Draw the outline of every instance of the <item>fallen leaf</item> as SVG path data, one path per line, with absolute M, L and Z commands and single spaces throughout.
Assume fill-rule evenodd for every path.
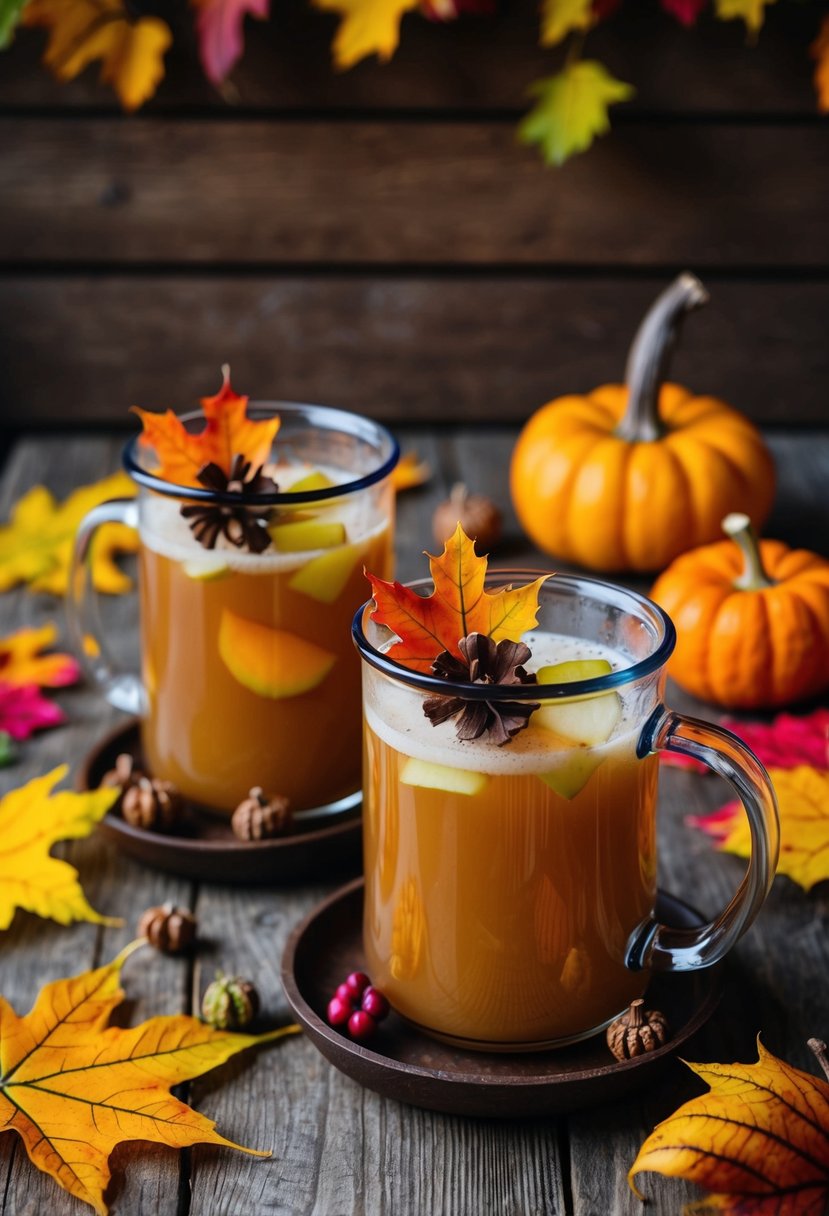
M 816 63 L 814 74 L 814 84 L 818 99 L 818 109 L 823 112 L 829 112 L 829 16 L 825 16 L 823 20 L 817 37 L 810 47 L 810 52 Z
M 4 49 L 10 45 L 13 39 L 15 29 L 20 21 L 23 8 L 28 0 L 0 0 L 0 49 Z
M 573 31 L 586 31 L 594 25 L 597 19 L 592 0 L 542 0 L 540 42 L 541 46 L 552 46 L 557 44 Z
M 546 163 L 560 166 L 571 156 L 588 148 L 596 137 L 609 131 L 608 107 L 612 104 L 629 99 L 634 93 L 633 87 L 616 79 L 597 61 L 578 61 L 564 68 L 562 72 L 535 82 L 530 89 L 530 95 L 537 98 L 536 104 L 519 124 L 518 137 L 523 143 L 539 145 Z
M 43 655 L 42 651 L 54 645 L 57 637 L 57 627 L 53 622 L 38 628 L 23 628 L 0 639 L 0 682 L 9 685 L 35 684 L 41 687 L 59 687 L 73 684 L 79 679 L 80 669 L 76 660 L 68 654 L 58 653 Z
M 401 457 L 391 476 L 392 484 L 397 492 L 418 487 L 426 483 L 431 478 L 431 469 L 427 462 L 421 460 L 415 450 L 410 450 Z
M 119 982 L 123 962 L 142 942 L 133 943 L 106 966 L 45 985 L 29 1015 L 21 1017 L 0 997 L 0 1129 L 17 1131 L 33 1164 L 53 1178 L 64 1189 L 103 1216 L 109 1211 L 103 1196 L 110 1179 L 109 1156 L 120 1143 L 139 1140 L 180 1148 L 206 1143 L 233 1148 L 262 1158 L 270 1153 L 244 1147 L 216 1133 L 215 1123 L 170 1094 L 170 1087 L 199 1076 L 243 1050 L 299 1032 L 293 1024 L 258 1036 L 218 1031 L 189 1016 L 158 1016 L 131 1028 L 107 1026 L 110 1015 L 125 997 Z
M 0 767 L 6 767 L 11 764 L 16 760 L 17 756 L 10 733 L 5 730 L 0 730 Z
M 0 930 L 8 928 L 18 907 L 64 925 L 77 921 L 119 925 L 119 921 L 102 916 L 90 907 L 78 882 L 78 873 L 69 863 L 49 856 L 50 849 L 57 841 L 87 837 L 118 797 L 118 789 L 103 789 L 82 793 L 64 791 L 52 793 L 54 787 L 67 774 L 68 766 L 64 765 L 9 792 L 0 801 Z
M 340 69 L 348 69 L 367 56 L 376 53 L 380 61 L 389 61 L 398 45 L 400 22 L 406 12 L 418 7 L 418 0 L 313 0 L 317 7 L 326 11 L 333 11 L 341 14 L 342 18 L 332 45 L 332 49 L 335 65 Z
M 244 16 L 248 14 L 262 21 L 269 17 L 270 0 L 191 0 L 197 10 L 196 29 L 199 41 L 199 56 L 206 75 L 216 85 L 220 85 L 242 55 L 244 46 L 243 31 Z
M 29 738 L 35 731 L 60 725 L 66 720 L 63 712 L 58 705 L 44 697 L 36 684 L 24 685 L 11 685 L 0 682 L 0 729 L 10 735 L 13 740 L 20 741 Z
M 682 24 L 689 27 L 693 26 L 701 13 L 708 4 L 708 0 L 660 0 L 661 6 L 664 10 L 674 17 Z
M 805 764 L 820 769 L 829 768 L 829 710 L 820 708 L 806 715 L 779 714 L 769 723 L 747 721 L 726 717 L 721 718 L 721 724 L 744 741 L 766 767 L 789 769 Z M 670 766 L 686 768 L 705 774 L 711 774 L 712 770 L 692 758 L 675 753 L 663 752 L 659 756 Z
M 189 433 L 172 409 L 161 414 L 133 407 L 142 423 L 141 443 L 153 448 L 160 462 L 155 475 L 176 484 L 186 486 L 198 485 L 197 473 L 206 463 L 215 462 L 229 476 L 234 456 L 243 455 L 256 469 L 268 460 L 279 423 L 278 417 L 257 421 L 249 419 L 246 412 L 248 397 L 236 395 L 231 385 L 229 367 L 223 367 L 223 385 L 217 396 L 201 398 L 202 409 L 207 421 L 203 430 L 197 434 Z
M 485 591 L 484 584 L 488 559 L 476 555 L 473 542 L 458 525 L 440 557 L 428 555 L 435 592 L 425 598 L 398 582 L 389 582 L 367 573 L 375 603 L 372 620 L 390 629 L 400 639 L 385 652 L 394 660 L 414 670 L 429 672 L 433 661 L 444 649 L 460 657 L 459 641 L 471 632 L 479 632 L 499 641 L 506 639 L 516 641 L 537 623 L 539 590 L 549 575 L 517 588 L 508 587 L 493 593 Z
M 106 500 L 135 496 L 135 487 L 127 475 L 119 472 L 96 483 L 76 489 L 62 504 L 57 504 L 51 493 L 43 486 L 35 486 L 17 502 L 8 525 L 0 526 L 0 591 L 5 591 L 22 582 L 30 583 L 31 590 L 63 595 L 67 590 L 69 561 L 78 524 L 88 511 Z M 129 590 L 133 583 L 115 564 L 115 553 L 137 552 L 139 538 L 134 530 L 119 524 L 105 524 L 96 535 L 92 553 L 93 584 L 98 591 L 115 594 Z
M 793 769 L 770 769 L 769 774 L 777 796 L 780 816 L 780 853 L 776 873 L 787 875 L 806 890 L 829 877 L 829 772 L 803 765 Z M 750 854 L 750 829 L 740 802 L 731 802 L 708 816 L 687 816 L 687 822 L 714 837 L 719 850 L 747 858 Z
M 716 16 L 722 20 L 739 19 L 743 20 L 750 35 L 756 36 L 764 22 L 766 6 L 775 2 L 775 0 L 715 0 Z
M 758 1040 L 758 1061 L 754 1064 L 691 1064 L 687 1065 L 710 1087 L 710 1092 L 683 1105 L 648 1136 L 627 1176 L 631 1187 L 639 1195 L 632 1178 L 647 1170 L 692 1181 L 712 1194 L 693 1211 L 715 1211 L 736 1216 L 822 1216 L 829 1201 L 829 1083 L 794 1068 L 767 1051 Z
M 43 61 L 60 81 L 71 80 L 93 61 L 101 59 L 101 81 L 112 84 L 125 110 L 135 110 L 154 93 L 164 74 L 163 57 L 172 40 L 170 29 L 164 21 L 152 16 L 140 16 L 135 20 L 131 19 L 122 0 L 29 0 L 22 14 L 22 23 L 27 26 L 43 26 L 51 31 Z

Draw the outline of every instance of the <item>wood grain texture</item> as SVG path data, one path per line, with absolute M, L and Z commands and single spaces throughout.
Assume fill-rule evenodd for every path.
M 132 427 L 129 405 L 188 409 L 218 381 L 219 364 L 230 361 L 235 383 L 256 396 L 321 401 L 371 414 L 395 426 L 403 421 L 522 422 L 547 399 L 619 379 L 637 321 L 669 276 L 649 276 L 645 279 L 502 276 L 306 277 L 263 275 L 194 278 L 160 274 L 90 277 L 0 276 L 0 427 L 105 425 Z M 829 281 L 717 280 L 711 282 L 712 303 L 688 321 L 672 369 L 677 381 L 724 398 L 756 421 L 789 425 L 827 423 Z
M 0 117 L 0 141 L 4 150 L 0 182 L 0 261 L 27 265 L 50 260 L 68 264 L 146 263 L 337 264 L 579 264 L 593 267 L 675 265 L 749 267 L 825 267 L 825 216 L 829 207 L 829 163 L 822 124 L 628 124 L 556 173 L 545 169 L 534 151 L 517 145 L 512 122 L 251 121 L 242 124 L 205 121 L 91 118 L 83 121 Z

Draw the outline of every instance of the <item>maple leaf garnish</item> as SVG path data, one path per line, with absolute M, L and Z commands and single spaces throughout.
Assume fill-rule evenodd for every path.
M 119 472 L 96 483 L 76 489 L 61 505 L 44 486 L 35 486 L 16 503 L 8 525 L 0 526 L 0 591 L 5 591 L 21 582 L 29 583 L 32 591 L 64 595 L 67 589 L 69 561 L 78 524 L 92 508 L 109 499 L 129 497 L 135 495 L 135 486 L 125 473 Z M 92 575 L 95 588 L 104 593 L 117 594 L 130 590 L 132 583 L 113 560 L 117 552 L 136 552 L 138 545 L 137 533 L 123 524 L 104 524 L 95 536 L 92 553 Z
M 523 666 L 532 655 L 526 644 L 505 639 L 497 643 L 479 633 L 473 633 L 458 642 L 462 660 L 444 650 L 432 663 L 432 672 L 441 678 L 453 682 L 501 686 L 535 684 L 538 680 L 534 674 L 527 673 Z M 423 711 L 434 727 L 457 715 L 456 734 L 460 740 L 471 741 L 484 735 L 500 747 L 506 744 L 521 730 L 527 726 L 531 715 L 539 706 L 538 702 L 474 701 L 457 696 L 436 695 L 424 699 Z
M 810 47 L 810 52 L 816 63 L 814 74 L 814 83 L 818 101 L 818 109 L 823 112 L 829 112 L 829 16 L 825 16 L 823 20 L 817 37 Z
M 632 86 L 612 77 L 598 60 L 586 60 L 572 63 L 556 74 L 537 81 L 530 86 L 529 93 L 536 98 L 536 103 L 519 125 L 518 136 L 522 142 L 539 145 L 546 163 L 560 166 L 573 154 L 586 150 L 597 136 L 604 134 L 609 130 L 608 110 L 610 105 L 627 100 L 635 94 Z
M 190 1016 L 158 1016 L 132 1028 L 106 1026 L 112 1012 L 125 996 L 118 982 L 124 961 L 142 942 L 133 943 L 106 966 L 45 985 L 30 1013 L 20 1018 L 0 996 L 0 1131 L 13 1130 L 20 1134 L 31 1162 L 102 1216 L 109 1212 L 103 1196 L 110 1179 L 108 1158 L 118 1144 L 138 1139 L 180 1148 L 202 1143 L 226 1146 L 260 1157 L 271 1154 L 234 1143 L 216 1132 L 215 1123 L 170 1094 L 170 1087 L 203 1074 L 241 1051 L 300 1031 L 292 1024 L 258 1036 L 214 1030 Z
M 70 655 L 61 653 L 43 655 L 42 651 L 55 644 L 57 629 L 54 623 L 49 623 L 39 628 L 23 628 L 0 639 L 0 682 L 10 685 L 34 684 L 43 687 L 60 687 L 75 683 L 79 679 L 80 671 L 77 661 Z
M 764 1048 L 758 1038 L 758 1061 L 754 1064 L 687 1064 L 710 1088 L 710 1092 L 685 1104 L 656 1128 L 643 1144 L 627 1177 L 636 1194 L 633 1177 L 645 1170 L 690 1180 L 712 1194 L 693 1210 L 750 1216 L 820 1216 L 829 1201 L 829 1084 L 778 1059 Z M 811 1040 L 810 1045 L 817 1054 L 823 1045 Z
M 335 66 L 341 69 L 348 69 L 370 54 L 376 54 L 381 61 L 388 61 L 396 50 L 399 40 L 399 28 L 402 17 L 406 12 L 418 7 L 419 0 L 313 0 L 317 7 L 324 10 L 338 12 L 342 17 L 332 47 Z
M 769 774 L 777 796 L 780 821 L 780 851 L 777 872 L 788 876 L 806 890 L 829 877 L 829 772 L 802 765 L 790 770 L 770 768 Z M 740 803 L 733 802 L 706 816 L 688 816 L 686 821 L 715 838 L 718 849 L 746 858 L 750 855 L 750 830 Z
M 181 486 L 199 486 L 199 472 L 208 464 L 216 464 L 229 478 L 235 456 L 241 456 L 256 469 L 268 462 L 272 445 L 280 424 L 279 417 L 255 421 L 246 416 L 248 398 L 235 393 L 231 386 L 229 368 L 225 365 L 223 369 L 223 386 L 217 395 L 200 399 L 206 422 L 204 429 L 196 434 L 189 432 L 171 409 L 162 414 L 132 407 L 142 422 L 141 443 L 154 449 L 160 463 L 155 472 L 160 478 Z
M 64 924 L 80 921 L 107 924 L 121 924 L 118 920 L 102 916 L 89 905 L 79 884 L 77 871 L 65 861 L 49 856 L 49 850 L 56 841 L 86 837 L 119 797 L 118 789 L 103 789 L 82 793 L 63 791 L 53 795 L 52 789 L 66 774 L 68 767 L 64 765 L 11 791 L 0 800 L 0 929 L 8 928 L 17 907 Z
M 0 731 L 7 733 L 13 740 L 20 741 L 28 738 L 36 731 L 60 725 L 65 721 L 65 715 L 58 705 L 43 696 L 37 684 L 16 685 L 0 682 Z
M 371 619 L 391 630 L 399 639 L 386 652 L 390 658 L 416 671 L 430 672 L 435 659 L 444 650 L 457 658 L 463 658 L 459 642 L 470 633 L 480 633 L 496 642 L 506 639 L 516 642 L 537 623 L 539 590 L 549 576 L 542 576 L 530 583 L 519 587 L 508 586 L 491 593 L 484 590 L 488 559 L 476 555 L 473 542 L 458 523 L 455 533 L 447 540 L 442 556 L 428 555 L 434 591 L 426 598 L 398 582 L 388 582 L 367 572 L 375 604 Z
M 199 55 L 205 74 L 212 83 L 220 85 L 241 56 L 244 47 L 243 30 L 244 16 L 248 14 L 262 21 L 269 17 L 270 0 L 191 0 L 193 7 L 197 9 L 196 28 L 199 40 Z

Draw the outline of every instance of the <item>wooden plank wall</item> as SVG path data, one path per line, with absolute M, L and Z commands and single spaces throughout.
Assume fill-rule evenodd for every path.
M 829 124 L 815 113 L 807 49 L 826 5 L 815 0 L 772 6 L 758 47 L 746 48 L 741 24 L 706 21 L 690 34 L 659 12 L 656 0 L 638 0 L 589 38 L 589 51 L 639 87 L 636 102 L 616 110 L 613 136 L 556 172 L 514 140 L 528 82 L 554 69 L 558 58 L 535 47 L 536 5 L 503 1 L 498 16 L 439 26 L 412 15 L 404 19 L 402 49 L 388 68 L 368 62 L 343 75 L 330 71 L 328 43 L 335 21 L 297 0 L 281 0 L 270 23 L 247 22 L 247 55 L 221 97 L 201 77 L 192 43 L 174 50 L 158 97 L 135 117 L 123 118 L 91 70 L 69 86 L 56 86 L 38 65 L 43 33 L 24 30 L 0 63 L 0 417 L 5 428 L 125 422 L 131 403 L 184 408 L 217 383 L 219 363 L 230 360 L 237 385 L 258 395 L 320 400 L 355 408 L 392 422 L 520 421 L 546 398 L 618 377 L 637 316 L 672 272 L 690 266 L 710 283 L 714 303 L 689 324 L 675 368 L 678 379 L 726 398 L 766 425 L 812 425 L 828 421 L 829 351 L 825 335 L 829 306 Z M 187 32 L 185 5 L 168 7 Z

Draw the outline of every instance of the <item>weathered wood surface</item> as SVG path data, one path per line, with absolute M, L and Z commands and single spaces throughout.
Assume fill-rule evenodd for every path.
M 638 1216 L 642 1209 L 627 1188 L 624 1174 L 652 1125 L 700 1088 L 678 1063 L 659 1086 L 621 1103 L 552 1120 L 510 1123 L 438 1116 L 381 1099 L 335 1072 L 305 1039 L 298 1038 L 230 1064 L 189 1087 L 189 1099 L 231 1138 L 274 1151 L 268 1161 L 201 1147 L 183 1154 L 133 1144 L 116 1152 L 112 1210 L 122 1216 L 244 1216 L 255 1211 L 297 1216 L 418 1216 L 425 1212 L 462 1216 L 493 1212 L 520 1216 Z M 191 962 L 164 958 L 147 949 L 133 958 L 124 972 L 132 1019 L 196 1009 L 200 993 L 216 964 L 256 975 L 268 1020 L 276 1024 L 289 1016 L 278 980 L 280 954 L 289 929 L 330 889 L 324 884 L 280 890 L 194 885 L 141 868 L 95 838 L 59 848 L 79 868 L 92 905 L 126 920 L 123 929 L 56 926 L 20 912 L 0 941 L 0 993 L 25 1012 L 45 981 L 108 959 L 130 938 L 141 910 L 168 897 L 196 909 L 206 944 Z M 733 954 L 723 1006 L 688 1055 L 693 1059 L 751 1059 L 758 1030 L 769 1048 L 805 1068 L 813 1066 L 804 1042 L 812 1034 L 826 1035 L 829 894 L 826 883 L 808 896 L 780 878 L 756 924 Z M 506 536 L 498 556 L 503 562 L 548 563 L 523 542 L 507 501 L 506 463 L 514 431 L 459 430 L 439 436 L 402 432 L 432 463 L 436 474 L 429 486 L 401 497 L 398 548 L 401 578 L 421 572 L 419 551 L 430 543 L 431 509 L 458 476 L 493 495 L 506 511 Z M 714 914 L 738 883 L 742 863 L 714 852 L 705 838 L 682 825 L 683 813 L 711 808 L 724 798 L 720 783 L 671 770 L 662 777 L 660 883 Z M 829 436 L 817 432 L 771 438 L 780 469 L 780 495 L 769 533 L 829 550 L 829 509 L 824 491 L 829 469 Z M 58 495 L 115 467 L 119 443 L 111 439 L 56 436 L 19 442 L 6 465 L 0 487 L 0 519 L 31 484 L 45 480 Z M 81 753 L 117 718 L 88 687 L 59 693 L 70 723 L 24 744 L 19 764 L 0 773 L 2 791 Z M 32 1168 L 15 1136 L 0 1136 L 0 1213 L 4 1216 L 67 1216 L 85 1210 Z M 0 632 L 60 616 L 59 604 L 21 590 L 0 597 Z M 135 601 L 128 596 L 107 604 L 110 625 L 127 658 L 135 645 Z M 644 1179 L 655 1212 L 675 1212 L 693 1196 L 691 1188 L 652 1177 Z M 712 709 L 694 705 L 674 692 L 673 703 L 711 717 Z
M 368 413 L 385 420 L 521 423 L 547 399 L 622 378 L 629 343 L 639 318 L 668 279 L 665 274 L 632 280 L 621 278 L 531 277 L 517 273 L 479 277 L 465 272 L 451 278 L 419 273 L 405 277 L 391 275 L 283 276 L 268 274 L 179 277 L 163 273 L 85 277 L 22 274 L 0 276 L 0 427 L 127 425 L 130 404 L 187 409 L 212 388 L 221 362 L 230 362 L 240 392 L 252 385 L 286 399 L 316 400 Z M 671 374 L 697 391 L 722 397 L 760 423 L 829 423 L 826 393 L 829 369 L 824 320 L 829 313 L 829 281 L 810 282 L 721 278 L 711 280 L 712 303 L 688 321 Z

